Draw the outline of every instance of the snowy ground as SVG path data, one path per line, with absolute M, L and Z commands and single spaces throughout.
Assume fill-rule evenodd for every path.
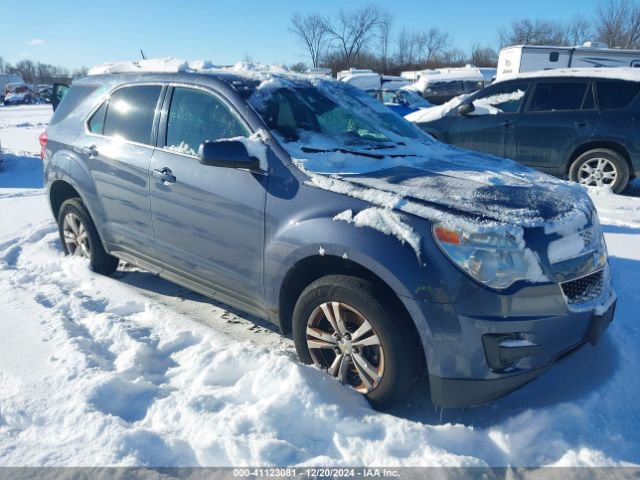
M 601 192 L 592 194 L 604 224 L 619 303 L 615 321 L 597 348 L 586 347 L 526 387 L 489 406 L 437 413 L 424 397 L 424 384 L 420 385 L 408 402 L 387 415 L 375 412 L 357 394 L 314 369 L 297 364 L 290 340 L 282 338 L 269 326 L 139 270 L 123 267 L 113 279 L 95 275 L 76 259 L 64 258 L 43 192 L 37 137 L 50 117 L 50 106 L 0 107 L 0 137 L 6 162 L 0 169 L 0 466 L 193 465 L 442 465 L 601 465 L 640 464 L 640 410 L 637 402 L 640 389 L 640 332 L 637 311 L 640 301 L 640 199 Z

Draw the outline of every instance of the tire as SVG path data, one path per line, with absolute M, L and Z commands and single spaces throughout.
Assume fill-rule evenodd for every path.
M 586 152 L 577 157 L 570 166 L 569 175 L 570 180 L 589 186 L 610 186 L 614 193 L 619 193 L 623 191 L 627 185 L 630 176 L 628 164 L 623 156 L 613 150 L 605 149 L 595 149 Z
M 90 215 L 80 198 L 72 198 L 65 201 L 60 208 L 57 219 L 60 238 L 66 255 L 77 255 L 88 259 L 92 271 L 105 275 L 112 275 L 118 267 L 119 259 L 106 253 Z
M 342 275 L 329 275 L 316 280 L 303 291 L 294 308 L 292 324 L 294 342 L 300 361 L 306 364 L 314 364 L 365 394 L 372 406 L 383 411 L 405 398 L 412 388 L 420 372 L 422 363 L 417 337 L 410 325 L 410 318 L 392 317 L 391 301 L 383 303 L 385 294 L 378 292 L 372 283 L 360 278 Z M 336 332 L 323 307 L 332 313 L 337 304 L 346 332 Z M 308 335 L 308 325 L 314 329 L 314 335 Z M 324 333 L 323 340 L 318 338 L 319 331 Z M 366 359 L 369 365 L 362 363 L 362 358 Z M 334 313 L 332 317 L 334 326 L 336 318 Z M 371 370 L 376 375 L 368 375 Z M 376 336 L 379 344 L 375 346 Z

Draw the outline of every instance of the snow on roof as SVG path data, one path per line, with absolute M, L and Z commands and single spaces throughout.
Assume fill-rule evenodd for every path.
M 132 73 L 182 73 L 186 72 L 195 73 L 234 73 L 263 80 L 266 76 L 281 75 L 293 76 L 303 78 L 303 74 L 296 74 L 281 66 L 247 62 L 240 62 L 231 66 L 218 66 L 207 60 L 201 60 L 189 61 L 173 57 L 149 59 L 131 61 L 107 62 L 93 67 L 88 71 L 88 75 L 98 75 Z
M 566 68 L 537 71 L 521 73 L 516 75 L 503 76 L 499 81 L 510 80 L 518 78 L 541 78 L 564 77 L 592 78 L 611 79 L 615 79 L 631 81 L 640 81 L 640 69 L 627 67 L 612 67 L 608 68 Z

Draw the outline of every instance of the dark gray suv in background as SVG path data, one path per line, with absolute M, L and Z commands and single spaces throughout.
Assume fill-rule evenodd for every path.
M 360 90 L 330 79 L 310 78 L 264 67 L 241 67 L 195 71 L 179 64 L 174 73 L 103 74 L 76 81 L 61 102 L 41 140 L 47 191 L 66 253 L 87 257 L 93 270 L 108 275 L 116 270 L 120 258 L 186 287 L 276 323 L 285 334 L 291 331 L 301 362 L 312 363 L 366 395 L 375 407 L 386 408 L 406 395 L 423 367 L 427 369 L 432 402 L 442 406 L 464 406 L 492 400 L 533 379 L 563 356 L 588 342 L 596 343 L 613 316 L 616 296 L 611 288 L 606 249 L 594 207 L 581 186 L 568 184 L 508 161 L 473 153 L 436 142 Z
M 624 190 L 630 180 L 640 174 L 640 140 L 638 119 L 640 114 L 640 71 L 636 69 L 615 68 L 611 69 L 563 69 L 523 74 L 517 78 L 496 83 L 466 98 L 440 118 L 416 122 L 422 129 L 441 141 L 465 148 L 515 160 L 528 166 L 590 186 L 609 186 L 616 194 Z

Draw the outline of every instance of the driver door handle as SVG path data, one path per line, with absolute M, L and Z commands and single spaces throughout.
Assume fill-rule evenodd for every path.
M 165 183 L 176 183 L 176 178 L 168 167 L 162 167 L 164 168 L 152 170 L 152 173 L 155 178 L 157 178 Z
M 513 125 L 513 122 L 509 120 L 507 120 L 500 123 L 501 126 L 507 128 Z

